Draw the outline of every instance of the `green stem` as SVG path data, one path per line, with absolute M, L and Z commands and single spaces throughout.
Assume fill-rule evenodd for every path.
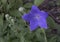
M 44 29 L 41 29 L 44 35 L 45 42 L 47 42 L 47 39 L 46 34 Z

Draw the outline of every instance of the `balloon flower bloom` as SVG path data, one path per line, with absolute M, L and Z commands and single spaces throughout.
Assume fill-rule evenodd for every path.
M 33 5 L 31 8 L 30 12 L 26 14 L 25 14 L 21 17 L 26 21 L 30 23 L 30 31 L 32 31 L 36 29 L 37 29 L 38 26 L 42 28 L 47 29 L 48 28 L 46 18 L 47 20 L 48 14 L 48 13 L 39 9 L 38 8 L 37 6 Z

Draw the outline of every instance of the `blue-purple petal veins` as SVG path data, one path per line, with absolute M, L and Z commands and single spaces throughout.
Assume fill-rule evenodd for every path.
M 36 29 L 37 29 L 38 25 L 39 26 L 42 28 L 48 29 L 46 28 L 48 28 L 46 18 L 47 20 L 48 14 L 48 13 L 44 11 L 39 10 L 37 7 L 38 6 L 33 5 L 30 12 L 26 14 L 25 14 L 21 17 L 26 21 L 30 23 L 30 31 L 32 31 Z

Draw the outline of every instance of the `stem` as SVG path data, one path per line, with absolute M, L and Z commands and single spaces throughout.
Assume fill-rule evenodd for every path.
M 44 29 L 41 29 L 44 35 L 45 42 L 47 42 L 46 34 Z

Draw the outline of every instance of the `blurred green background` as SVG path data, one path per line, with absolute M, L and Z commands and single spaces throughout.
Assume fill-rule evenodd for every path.
M 33 31 L 32 32 L 29 30 L 29 24 L 25 22 L 22 18 L 23 13 L 26 13 L 30 11 L 32 5 L 37 5 L 39 7 L 39 9 L 41 9 L 41 10 L 46 10 L 47 12 L 50 12 L 51 11 L 51 13 L 50 14 L 52 14 L 52 13 L 56 15 L 58 19 L 60 19 L 60 16 L 59 15 L 60 15 L 59 11 L 60 12 L 60 0 L 0 0 L 0 42 L 60 42 L 60 24 L 57 23 L 57 22 L 55 22 L 54 18 L 51 17 L 51 16 L 48 17 L 47 22 L 49 28 L 44 31 L 45 33 L 43 33 L 43 31 L 39 28 L 34 31 Z M 56 14 L 54 12 L 56 12 L 55 9 L 58 10 L 57 12 L 59 13 L 56 13 Z M 22 9 L 18 9 L 22 7 Z M 42 6 L 43 8 L 41 8 Z M 54 9 L 53 11 L 52 9 Z M 58 16 L 57 14 L 59 14 Z M 45 38 L 47 39 L 45 40 Z M 50 7 L 53 7 L 53 8 Z M 55 8 L 58 7 L 58 8 Z M 45 9 L 48 8 L 48 9 Z M 22 9 L 24 9 L 22 10 Z M 47 34 L 45 35 L 45 34 Z M 43 8 L 44 8 L 44 9 Z M 58 9 L 59 9 L 59 10 Z M 51 10 L 52 10 L 52 11 Z M 52 16 L 53 16 L 53 15 Z

